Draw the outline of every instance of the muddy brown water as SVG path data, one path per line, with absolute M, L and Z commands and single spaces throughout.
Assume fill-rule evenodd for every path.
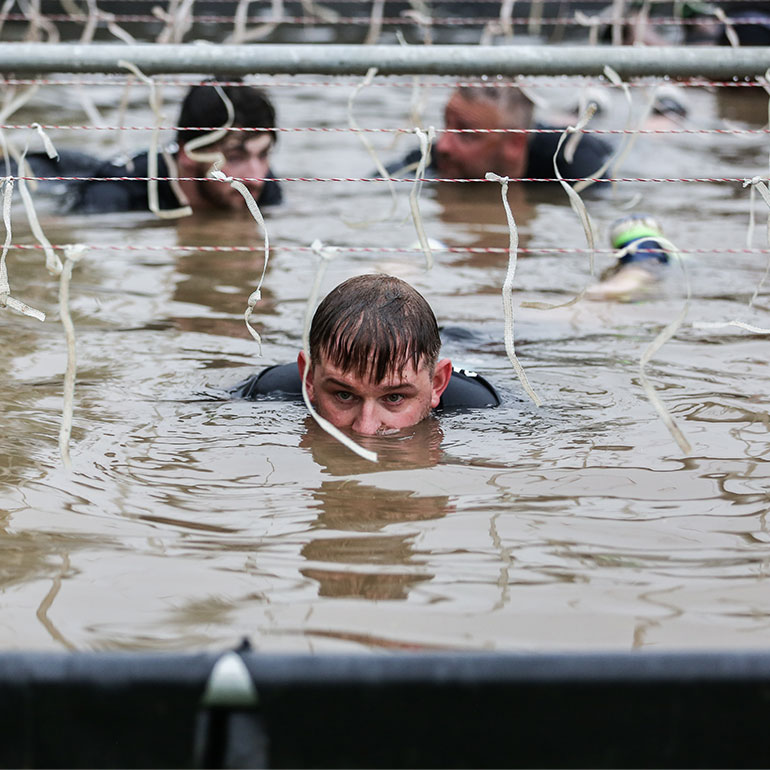
M 683 256 L 693 295 L 685 323 L 647 368 L 650 379 L 693 446 L 689 456 L 680 450 L 640 387 L 639 358 L 654 337 L 684 306 L 683 272 L 674 265 L 659 293 L 636 303 L 586 302 L 547 311 L 521 307 L 522 302 L 564 303 L 591 281 L 582 228 L 561 187 L 520 184 L 509 192 L 523 247 L 515 280 L 517 351 L 543 406 L 528 401 L 505 356 L 500 292 L 507 265 L 506 253 L 438 253 L 431 272 L 410 248 L 417 238 L 408 214 L 409 186 L 397 184 L 398 213 L 386 221 L 349 225 L 387 216 L 391 198 L 383 183 L 289 182 L 283 207 L 265 213 L 273 251 L 257 316 L 264 356 L 246 331 L 241 315 L 261 269 L 260 252 L 205 252 L 203 246 L 261 246 L 261 236 L 249 216 L 217 215 L 164 223 L 148 215 L 62 216 L 51 196 L 36 195 L 42 224 L 50 241 L 92 246 L 74 272 L 71 293 L 78 349 L 71 471 L 64 469 L 58 450 L 65 352 L 57 305 L 57 286 L 37 252 L 11 251 L 8 264 L 13 294 L 48 313 L 44 324 L 5 312 L 0 317 L 3 376 L 0 457 L 0 645 L 3 649 L 154 650 L 219 649 L 248 636 L 259 650 L 308 652 L 419 649 L 484 650 L 601 650 L 765 647 L 770 641 L 770 534 L 765 517 L 770 507 L 768 337 L 732 327 L 705 330 L 692 324 L 734 320 L 770 327 L 767 286 L 747 305 L 765 270 L 767 254 L 745 252 L 750 193 L 739 182 L 623 183 L 585 197 L 604 249 L 609 224 L 630 207 L 656 215 Z M 455 363 L 479 371 L 498 386 L 505 403 L 498 409 L 439 416 L 404 437 L 376 439 L 378 466 L 358 458 L 314 426 L 301 404 L 223 400 L 223 390 L 263 365 L 293 360 L 300 344 L 303 316 L 319 259 L 307 249 L 313 241 L 372 250 L 341 253 L 330 263 L 322 291 L 357 272 L 388 271 L 409 280 L 428 297 L 441 324 L 465 327 L 469 337 L 444 346 Z M 622 167 L 628 177 L 752 177 L 767 171 L 767 135 L 642 135 Z M 428 236 L 455 247 L 505 248 L 509 238 L 498 185 L 425 185 L 420 204 Z M 282 133 L 272 167 L 285 177 L 367 177 L 374 164 L 357 138 L 349 133 Z M 269 88 L 284 126 L 344 127 L 353 81 L 274 78 Z M 767 119 L 767 98 L 752 89 L 690 89 L 691 127 L 760 128 Z M 377 86 L 362 91 L 354 106 L 362 127 L 409 126 L 410 88 Z M 74 89 L 43 87 L 17 122 L 87 123 Z M 73 132 L 51 131 L 57 144 L 109 154 L 147 144 L 147 133 Z M 578 87 L 539 87 L 543 114 L 570 106 Z M 425 87 L 424 124 L 439 126 L 446 87 Z M 387 161 L 416 146 L 415 137 L 372 136 Z M 107 123 L 114 122 L 118 88 L 89 88 Z M 626 122 L 623 97 L 612 91 L 612 108 L 596 125 L 621 129 Z M 135 88 L 127 123 L 152 125 L 141 89 Z M 18 203 L 14 211 L 13 243 L 33 243 Z M 183 89 L 166 87 L 166 103 L 172 106 Z M 597 271 L 613 261 L 602 251 Z M 753 246 L 766 244 L 759 226 Z

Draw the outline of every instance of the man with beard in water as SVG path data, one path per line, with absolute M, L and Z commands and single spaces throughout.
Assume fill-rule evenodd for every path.
M 308 395 L 320 415 L 337 427 L 362 435 L 384 435 L 417 425 L 435 410 L 497 406 L 501 402 L 494 388 L 476 373 L 453 369 L 449 358 L 438 359 L 441 343 L 435 315 L 424 297 L 406 282 L 388 275 L 361 275 L 347 280 L 332 290 L 317 308 L 312 321 L 309 338 L 309 361 L 304 352 L 299 353 L 297 363 L 270 367 L 242 382 L 231 391 L 233 396 L 250 399 L 274 396 L 292 399 L 301 398 L 302 378 L 306 379 Z
M 460 87 L 454 90 L 445 107 L 445 132 L 441 133 L 431 153 L 431 162 L 425 175 L 464 179 L 484 179 L 487 171 L 513 178 L 556 179 L 553 160 L 560 138 L 560 133 L 525 133 L 529 129 L 552 129 L 556 127 L 534 122 L 534 105 L 523 92 L 512 84 L 500 82 L 493 87 Z M 567 160 L 563 147 L 559 150 L 558 165 L 564 179 L 592 177 L 610 155 L 612 147 L 602 139 L 591 134 L 582 136 L 573 157 Z M 398 163 L 389 164 L 387 169 L 391 174 L 416 165 L 421 157 L 421 150 L 414 150 Z

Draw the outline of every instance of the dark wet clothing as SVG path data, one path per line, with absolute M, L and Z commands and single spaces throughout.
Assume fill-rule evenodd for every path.
M 65 185 L 66 200 L 65 207 L 69 213 L 90 214 L 149 210 L 148 181 L 134 179 L 116 181 L 98 181 L 76 180 L 60 183 Z M 125 177 L 147 177 L 149 154 L 145 151 L 132 157 L 106 161 L 75 151 L 61 151 L 58 159 L 51 159 L 42 153 L 28 155 L 27 159 L 35 176 L 88 177 L 102 178 Z M 168 210 L 181 207 L 177 197 L 168 181 L 158 181 L 158 201 L 160 210 Z M 282 201 L 281 189 L 277 182 L 266 182 L 257 202 L 260 206 L 276 205 Z M 170 176 L 163 156 L 158 154 L 158 177 Z
M 591 178 L 611 154 L 612 150 L 611 145 L 599 137 L 585 133 L 581 138 L 570 164 L 564 158 L 564 144 L 559 152 L 558 165 L 561 175 L 566 179 Z M 528 145 L 528 160 L 524 178 L 552 180 L 556 178 L 553 166 L 553 157 L 561 137 L 560 133 L 530 134 Z M 413 150 L 401 162 L 387 166 L 388 173 L 394 173 L 408 165 L 418 163 L 421 157 L 421 150 Z M 426 170 L 426 177 L 435 177 L 441 174 L 433 162 Z M 535 129 L 551 129 L 556 127 L 536 124 Z
M 297 363 L 290 363 L 269 367 L 241 382 L 229 391 L 232 397 L 253 400 L 269 397 L 285 400 L 300 400 L 302 396 L 302 386 Z M 494 387 L 486 380 L 476 373 L 460 369 L 454 369 L 449 384 L 442 395 L 437 410 L 494 407 L 500 405 L 500 399 Z

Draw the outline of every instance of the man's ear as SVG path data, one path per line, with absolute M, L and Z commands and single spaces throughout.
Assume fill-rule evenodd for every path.
M 304 351 L 300 351 L 297 360 L 300 378 L 300 382 L 307 375 L 307 385 L 308 395 L 311 402 L 315 400 L 314 398 L 313 369 L 312 365 L 308 365 L 308 361 Z
M 513 177 L 522 177 L 526 170 L 528 159 L 528 134 L 512 134 L 503 134 L 501 152 L 506 175 Z
M 447 358 L 441 360 L 436 364 L 433 375 L 431 397 L 431 407 L 434 408 L 438 406 L 441 396 L 448 385 L 453 371 L 451 360 Z

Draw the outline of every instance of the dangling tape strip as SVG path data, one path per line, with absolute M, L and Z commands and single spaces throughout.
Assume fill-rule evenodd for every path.
M 120 59 L 118 65 L 128 69 L 149 86 L 150 92 L 149 103 L 154 115 L 156 124 L 151 134 L 150 147 L 148 153 L 148 209 L 160 219 L 174 219 L 192 215 L 192 210 L 188 204 L 175 209 L 162 210 L 159 205 L 158 188 L 158 151 L 160 127 L 164 122 L 164 118 L 161 112 L 160 100 L 154 79 L 146 76 L 134 64 Z
M 249 297 L 244 317 L 247 328 L 260 347 L 258 353 L 261 357 L 261 337 L 251 324 L 250 320 L 256 303 L 261 299 L 261 289 L 266 273 L 269 257 L 269 240 L 268 231 L 263 216 L 255 199 L 247 187 L 240 181 L 227 176 L 215 167 L 209 173 L 212 178 L 228 183 L 243 196 L 249 211 L 257 223 L 262 229 L 264 237 L 264 260 L 261 274 L 256 288 Z
M 537 406 L 541 406 L 541 401 L 530 385 L 525 372 L 516 355 L 514 341 L 514 317 L 512 293 L 517 259 L 518 239 L 518 232 L 515 221 L 508 202 L 507 195 L 509 178 L 489 172 L 484 177 L 489 181 L 495 181 L 501 183 L 501 194 L 509 228 L 509 259 L 506 275 L 502 289 L 502 299 L 505 319 L 504 336 L 506 352 L 513 367 L 525 391 Z
M 320 261 L 313 286 L 306 307 L 305 319 L 303 329 L 303 350 L 305 355 L 306 367 L 302 382 L 302 396 L 308 411 L 316 422 L 322 429 L 360 457 L 376 463 L 378 459 L 376 452 L 363 448 L 317 412 L 310 401 L 307 386 L 307 381 L 312 362 L 310 354 L 309 335 L 312 319 L 320 291 L 320 286 L 328 264 L 332 256 L 332 251 L 317 240 L 312 243 L 312 250 L 320 257 Z
M 410 209 L 420 246 L 425 256 L 427 270 L 431 269 L 433 265 L 433 256 L 429 242 L 425 232 L 423 223 L 419 208 L 418 200 L 422 187 L 422 181 L 416 181 L 410 194 Z M 413 129 L 420 142 L 421 156 L 416 173 L 417 180 L 421 180 L 424 176 L 427 163 L 430 156 L 430 149 L 435 137 L 435 129 L 431 126 L 426 133 L 418 128 Z

